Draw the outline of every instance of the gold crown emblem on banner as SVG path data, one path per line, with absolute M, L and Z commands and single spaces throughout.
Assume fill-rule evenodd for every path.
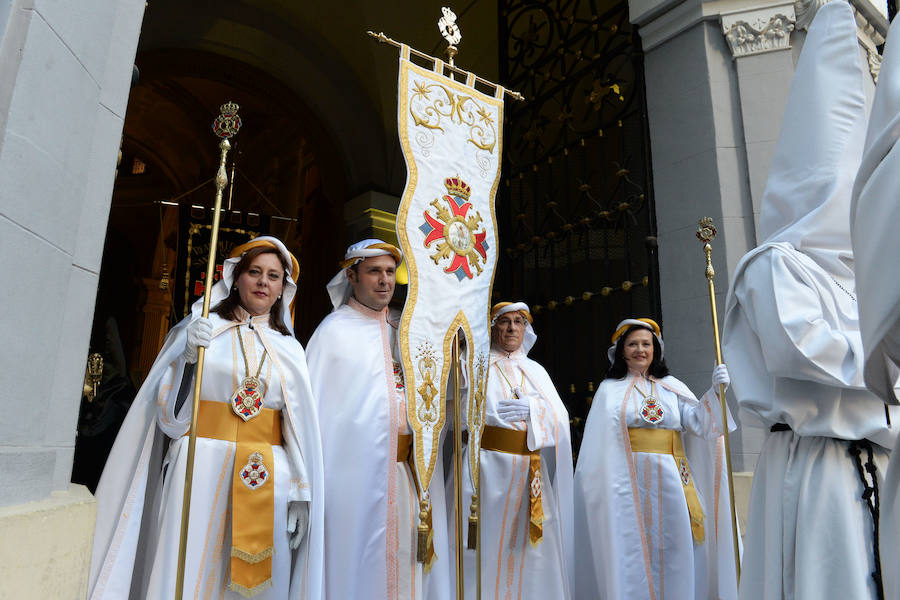
M 229 116 L 235 115 L 239 110 L 239 105 L 230 101 L 220 106 L 220 113 Z
M 469 199 L 471 192 L 471 187 L 458 177 L 444 179 L 445 180 L 444 184 L 451 196 L 458 196 L 465 200 Z

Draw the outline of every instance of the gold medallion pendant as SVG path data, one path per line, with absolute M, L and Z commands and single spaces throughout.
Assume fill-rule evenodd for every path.
M 244 378 L 237 390 L 233 394 L 231 400 L 232 407 L 236 415 L 243 419 L 245 422 L 253 418 L 259 414 L 263 404 L 263 398 L 259 391 L 260 382 L 257 377 L 249 376 Z
M 659 404 L 656 398 L 652 394 L 644 399 L 640 412 L 642 419 L 648 423 L 655 425 L 661 423 L 664 418 L 664 413 L 663 409 Z
M 240 473 L 240 477 L 243 483 L 249 488 L 253 490 L 258 489 L 268 481 L 269 473 L 266 467 L 263 463 L 263 456 L 258 452 L 253 452 L 250 456 L 247 464 L 242 469 Z

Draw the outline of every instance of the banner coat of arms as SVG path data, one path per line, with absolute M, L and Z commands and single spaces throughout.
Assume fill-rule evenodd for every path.
M 428 504 L 427 491 L 438 457 L 440 433 L 445 422 L 453 336 L 461 330 L 467 349 L 461 356 L 469 443 L 469 473 L 477 490 L 479 439 L 483 427 L 484 399 L 490 344 L 489 307 L 498 247 L 494 201 L 500 176 L 503 114 L 502 86 L 493 97 L 474 89 L 474 75 L 470 74 L 464 84 L 442 75 L 443 63 L 439 60 L 432 71 L 410 62 L 408 46 L 401 47 L 399 76 L 398 131 L 407 169 L 407 182 L 398 212 L 397 233 L 409 271 L 409 288 L 398 334 L 408 397 L 408 419 L 414 433 L 414 467 L 420 484 L 422 507 Z

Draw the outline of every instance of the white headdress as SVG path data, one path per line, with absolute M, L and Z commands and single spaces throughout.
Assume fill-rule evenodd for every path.
M 616 344 L 619 338 L 624 334 L 632 327 L 640 327 L 648 330 L 652 332 L 658 343 L 660 348 L 660 354 L 659 359 L 662 359 L 664 354 L 664 346 L 659 325 L 654 320 L 647 318 L 630 318 L 622 321 L 618 324 L 615 331 L 611 337 L 612 344 L 608 350 L 608 358 L 611 365 L 614 364 Z
M 300 270 L 298 261 L 280 240 L 272 236 L 260 236 L 233 249 L 228 259 L 224 261 L 221 279 L 213 286 L 210 299 L 210 307 L 213 308 L 228 296 L 234 284 L 234 270 L 244 254 L 250 249 L 262 246 L 273 248 L 281 255 L 290 267 L 286 272 L 287 275 L 282 294 L 282 321 L 286 327 L 290 328 L 293 322 L 293 303 L 296 296 L 297 286 Z M 199 298 L 192 306 L 192 315 L 199 316 L 202 312 L 203 299 Z
M 397 247 L 378 239 L 366 239 L 350 246 L 345 254 L 344 260 L 340 264 L 340 270 L 327 285 L 328 294 L 335 310 L 348 301 L 352 292 L 352 288 L 346 273 L 347 269 L 353 265 L 367 258 L 386 255 L 392 255 L 399 267 L 402 260 L 402 253 Z
M 491 327 L 493 327 L 497 319 L 502 315 L 510 312 L 517 311 L 521 312 L 524 316 L 526 320 L 525 333 L 524 331 L 522 346 L 523 352 L 527 355 L 530 350 L 536 342 L 537 336 L 532 324 L 533 319 L 527 304 L 523 302 L 501 302 L 494 305 L 491 312 Z

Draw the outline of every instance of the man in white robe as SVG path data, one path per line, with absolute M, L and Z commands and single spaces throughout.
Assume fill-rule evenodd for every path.
M 480 490 L 482 581 L 482 598 L 530 600 L 566 600 L 570 598 L 573 528 L 573 469 L 568 413 L 545 369 L 527 356 L 536 339 L 528 306 L 523 303 L 500 302 L 492 308 L 492 341 L 485 407 L 485 427 L 482 438 Z M 477 587 L 474 551 L 465 554 L 466 598 L 475 598 Z M 464 477 L 464 508 L 469 506 L 472 494 L 471 477 Z
M 854 263 L 849 228 L 851 185 L 861 157 L 867 114 L 865 80 L 869 75 L 861 60 L 853 12 L 846 2 L 835 1 L 821 7 L 808 32 L 796 70 L 760 214 L 759 231 L 762 243 L 739 262 L 727 299 L 724 332 L 724 348 L 745 424 L 757 423 L 767 431 L 753 480 L 741 580 L 741 597 L 747 600 L 879 598 L 880 584 L 874 548 L 876 501 L 873 489 L 880 483 L 897 434 L 887 426 L 884 404 L 863 386 L 863 356 L 854 290 Z
M 900 373 L 900 276 L 900 238 L 897 234 L 897 224 L 900 219 L 900 160 L 896 143 L 900 135 L 900 42 L 889 34 L 873 104 L 863 157 L 855 182 L 851 215 L 853 219 L 853 250 L 857 260 L 856 289 L 859 301 L 859 316 L 863 347 L 865 351 L 865 378 L 867 385 L 887 403 L 896 404 L 900 396 L 896 387 Z M 900 512 L 900 455 L 894 455 L 890 462 L 882 489 L 880 545 L 886 599 L 900 600 L 900 572 L 895 568 L 900 560 Z M 893 36 L 900 36 L 900 27 L 892 26 Z
M 350 246 L 338 273 L 327 286 L 335 310 L 318 325 L 306 349 L 313 392 L 318 402 L 323 449 L 327 503 L 325 514 L 325 588 L 328 599 L 402 600 L 448 598 L 450 593 L 449 567 L 452 557 L 448 548 L 445 520 L 433 518 L 435 560 L 428 571 L 415 559 L 419 504 L 416 482 L 408 460 L 412 438 L 406 415 L 406 396 L 396 337 L 399 315 L 389 307 L 402 254 L 395 246 L 371 238 Z M 442 472 L 436 472 L 431 491 L 433 514 L 444 514 Z

